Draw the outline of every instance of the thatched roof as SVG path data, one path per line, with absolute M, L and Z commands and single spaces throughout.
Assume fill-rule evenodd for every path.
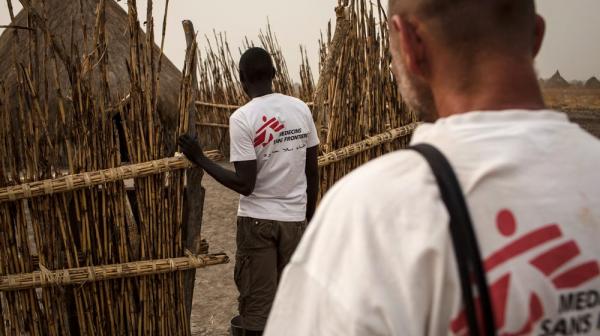
M 586 89 L 600 89 L 600 80 L 597 80 L 599 79 L 595 77 L 591 77 L 590 79 L 586 81 L 585 86 Z
M 72 51 L 71 44 L 71 30 L 73 25 L 73 42 L 80 55 L 91 53 L 94 26 L 96 16 L 95 12 L 98 0 L 67 1 L 63 0 L 45 0 L 45 11 L 48 26 L 53 35 L 65 45 L 67 54 Z M 129 91 L 129 80 L 126 62 L 129 56 L 128 16 L 125 10 L 113 0 L 107 0 L 106 5 L 106 31 L 108 43 L 108 50 L 107 54 L 109 58 L 108 77 L 110 89 L 115 102 L 120 98 L 125 97 Z M 27 43 L 29 31 L 25 30 L 17 30 L 20 44 L 15 43 L 15 29 L 6 29 L 0 37 L 0 80 L 8 89 L 10 95 L 14 98 L 15 88 L 13 84 L 17 79 L 14 54 L 17 62 L 27 66 L 29 49 Z M 163 56 L 162 69 L 160 79 L 161 86 L 158 107 L 161 119 L 168 132 L 172 132 L 176 129 L 178 122 L 178 100 L 181 76 L 181 72 L 167 58 Z M 21 26 L 28 26 L 28 15 L 24 9 L 16 17 L 14 25 Z M 60 64 L 59 74 L 62 90 L 69 88 L 66 70 Z M 81 21 L 85 22 L 88 39 L 88 48 L 84 51 Z M 51 109 L 56 106 L 55 98 L 56 94 L 55 88 L 49 88 L 48 92 Z M 79 2 L 83 5 L 83 15 L 80 14 Z M 41 45 L 42 33 L 38 31 L 37 34 Z M 12 98 L 11 104 L 15 109 L 16 100 Z M 158 59 L 159 50 L 156 46 L 156 55 Z M 40 1 L 33 1 L 34 5 Z M 40 13 L 44 11 L 38 7 Z
M 547 88 L 564 88 L 569 87 L 569 83 L 561 76 L 559 71 L 556 71 L 556 72 L 551 78 L 544 82 L 544 86 Z

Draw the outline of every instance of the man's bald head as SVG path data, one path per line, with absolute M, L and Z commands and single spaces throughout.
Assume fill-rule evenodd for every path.
M 541 46 L 545 29 L 544 20 L 536 15 L 534 0 L 389 0 L 390 51 L 392 56 L 392 69 L 398 82 L 398 87 L 404 101 L 425 119 L 429 121 L 465 109 L 500 107 L 502 99 L 508 100 L 516 94 L 508 85 L 519 79 L 535 97 L 539 91 L 533 60 Z M 491 96 L 497 98 L 493 104 L 481 104 L 482 101 L 489 101 Z M 506 97 L 498 98 L 499 89 Z
M 504 48 L 516 50 L 516 48 L 530 49 L 534 42 L 534 36 L 530 32 L 534 31 L 536 17 L 534 0 L 389 0 L 389 10 L 390 18 L 394 15 L 413 16 L 425 23 L 440 43 L 447 44 L 455 49 L 459 46 L 464 52 L 464 48 L 475 49 Z

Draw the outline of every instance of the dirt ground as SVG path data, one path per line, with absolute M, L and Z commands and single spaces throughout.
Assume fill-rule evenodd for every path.
M 206 190 L 206 195 L 202 231 L 203 237 L 208 241 L 211 253 L 225 252 L 231 259 L 229 264 L 210 267 L 198 271 L 196 277 L 196 284 L 194 293 L 191 324 L 192 336 L 222 336 L 229 335 L 229 322 L 237 313 L 237 291 L 233 279 L 233 273 L 235 254 L 236 217 L 239 196 L 216 182 L 212 177 L 206 175 L 203 180 L 203 185 Z M 222 164 L 227 168 L 233 170 L 233 166 L 229 164 Z

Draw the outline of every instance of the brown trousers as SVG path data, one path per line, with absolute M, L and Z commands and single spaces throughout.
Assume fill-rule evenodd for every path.
M 307 226 L 306 222 L 286 222 L 256 219 L 245 217 L 237 217 L 237 249 L 234 279 L 239 292 L 239 309 L 243 328 L 249 330 L 263 330 L 265 326 L 275 295 L 281 274 L 295 250 Z

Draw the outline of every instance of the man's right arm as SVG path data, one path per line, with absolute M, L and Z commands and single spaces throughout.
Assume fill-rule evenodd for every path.
M 188 159 L 203 169 L 217 181 L 226 187 L 236 192 L 245 196 L 251 195 L 254 190 L 257 176 L 257 164 L 256 160 L 251 160 L 234 162 L 235 168 L 235 172 L 226 169 L 205 156 L 201 147 L 196 140 L 186 136 L 182 136 L 179 140 L 179 144 L 183 152 Z
M 256 155 L 252 135 L 248 127 L 241 118 L 230 117 L 230 157 L 235 166 L 235 172 L 230 171 L 217 164 L 204 156 L 201 146 L 197 141 L 186 136 L 182 136 L 178 142 L 183 151 L 189 159 L 202 168 L 211 176 L 220 183 L 230 189 L 245 196 L 250 196 L 253 192 L 255 187 L 257 175 L 257 166 Z

